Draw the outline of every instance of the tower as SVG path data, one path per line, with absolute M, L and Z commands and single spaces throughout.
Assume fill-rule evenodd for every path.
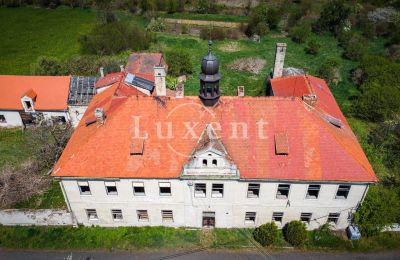
M 212 54 L 211 49 L 212 41 L 209 41 L 209 50 L 207 55 L 203 57 L 201 65 L 201 72 L 199 77 L 200 81 L 200 91 L 199 96 L 205 106 L 214 106 L 218 102 L 220 95 L 219 86 L 219 82 L 221 78 L 219 71 L 219 62 L 216 56 Z

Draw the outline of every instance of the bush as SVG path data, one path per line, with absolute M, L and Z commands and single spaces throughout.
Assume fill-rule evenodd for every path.
M 47 57 L 41 56 L 37 61 L 32 67 L 32 74 L 37 75 L 43 75 L 52 76 L 63 75 L 64 73 L 63 69 L 62 68 L 61 62 L 56 59 L 56 58 L 51 57 Z
M 97 25 L 89 34 L 82 36 L 79 40 L 83 53 L 90 54 L 108 55 L 115 54 L 128 49 L 137 51 L 147 49 L 152 41 L 154 40 L 151 34 L 136 26 L 121 22 L 114 22 L 103 25 Z
M 270 7 L 269 7 L 265 4 L 261 4 L 251 10 L 250 19 L 246 32 L 247 35 L 250 36 L 255 33 L 257 33 L 256 30 L 257 26 L 261 26 L 259 24 L 263 24 L 269 28 L 270 29 L 275 29 L 277 28 L 280 21 L 281 17 L 277 9 Z
M 164 19 L 160 18 L 152 18 L 149 24 L 147 25 L 146 30 L 152 32 L 164 32 L 166 29 L 166 27 Z
M 394 190 L 377 186 L 379 187 L 372 187 L 370 188 L 364 201 L 359 210 L 355 214 L 354 218 L 355 222 L 359 227 L 362 235 L 366 236 L 370 236 L 377 235 L 385 227 L 400 220 L 400 205 L 398 196 Z
M 269 29 L 268 25 L 264 23 L 260 22 L 261 23 L 258 23 L 255 29 L 255 33 L 259 35 L 260 36 L 264 36 L 268 34 L 270 30 Z
M 349 7 L 345 5 L 344 0 L 335 0 L 327 2 L 324 6 L 319 19 L 315 25 L 314 28 L 318 31 L 322 32 L 323 31 L 331 32 L 337 34 L 342 31 L 349 16 L 351 12 Z
M 344 56 L 350 60 L 359 61 L 367 52 L 368 51 L 365 43 L 367 41 L 363 38 L 361 37 L 353 36 L 346 45 L 345 51 L 344 52 Z
M 331 58 L 332 59 L 329 59 L 322 64 L 317 71 L 317 75 L 325 80 L 329 83 L 333 82 L 337 77 L 339 75 L 337 75 L 339 67 L 339 61 Z
M 311 40 L 307 43 L 307 47 L 305 49 L 306 53 L 313 55 L 317 55 L 319 51 L 321 46 L 317 41 L 312 39 L 313 40 Z
M 260 226 L 256 228 L 253 232 L 253 236 L 255 240 L 263 246 L 269 246 L 271 245 L 277 240 L 278 236 L 278 229 L 275 223 L 271 222 L 272 223 L 267 223 Z
M 303 22 L 294 27 L 290 30 L 289 34 L 293 41 L 300 43 L 304 43 L 308 39 L 311 34 L 311 28 L 309 24 L 305 22 Z
M 298 246 L 302 245 L 306 242 L 307 238 L 307 232 L 305 224 L 299 221 L 292 221 L 285 225 L 283 229 L 284 236 L 287 241 L 294 246 Z
M 205 28 L 201 29 L 200 34 L 200 38 L 204 40 L 224 40 L 226 37 L 226 33 L 224 29 L 215 27 L 216 28 Z
M 181 50 L 173 50 L 166 53 L 166 59 L 168 66 L 168 73 L 173 76 L 179 76 L 183 74 L 191 74 L 193 71 L 193 65 L 191 61 L 189 53 L 185 51 Z

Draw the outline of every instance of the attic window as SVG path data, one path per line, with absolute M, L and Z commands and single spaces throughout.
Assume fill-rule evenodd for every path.
M 29 101 L 24 101 L 24 102 L 26 106 L 27 110 L 32 110 L 32 103 Z
M 277 133 L 274 135 L 275 147 L 275 151 L 276 155 L 288 155 L 289 152 L 288 137 L 286 132 L 282 132 L 284 133 Z
M 144 149 L 144 139 L 142 138 L 132 138 L 130 148 L 130 155 L 143 155 Z
M 208 162 L 207 163 L 207 159 L 203 159 L 202 164 L 204 165 L 202 166 L 207 166 Z

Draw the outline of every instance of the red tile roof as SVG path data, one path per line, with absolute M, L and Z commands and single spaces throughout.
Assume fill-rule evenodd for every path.
M 106 75 L 105 77 L 101 78 L 96 82 L 95 87 L 96 88 L 100 88 L 112 85 L 113 84 L 120 81 L 124 76 L 125 78 L 125 73 L 123 72 L 118 72 L 114 73 L 111 73 Z
M 54 169 L 52 176 L 57 177 L 108 178 L 179 178 L 184 164 L 188 161 L 199 140 L 201 134 L 208 124 L 220 124 L 220 128 L 213 126 L 216 132 L 231 158 L 238 167 L 242 179 L 328 181 L 371 182 L 377 181 L 372 168 L 351 129 L 346 125 L 341 128 L 336 127 L 325 120 L 318 110 L 307 105 L 299 98 L 271 97 L 221 97 L 219 104 L 213 108 L 204 107 L 198 97 L 187 97 L 179 99 L 166 97 L 161 98 L 133 95 L 122 95 L 117 83 L 95 96 Z M 274 134 L 287 132 L 289 155 L 276 155 L 275 151 Z M 139 117 L 139 138 L 145 138 L 143 155 L 131 155 L 132 139 L 135 135 L 135 122 Z M 95 107 L 103 107 L 107 116 L 105 124 L 85 126 L 84 122 L 93 117 Z M 236 139 L 232 134 L 231 123 L 244 123 L 248 124 L 247 135 L 243 137 L 240 131 Z M 167 138 L 167 122 L 172 123 L 173 139 Z M 161 133 L 163 138 L 158 138 L 157 121 L 163 126 Z M 190 123 L 194 130 L 194 139 L 185 125 Z M 263 120 L 264 130 L 260 135 L 259 120 Z
M 129 58 L 127 63 L 126 70 L 129 73 L 131 73 L 149 80 L 154 81 L 154 66 L 157 65 L 162 65 L 166 67 L 167 67 L 167 64 L 166 64 L 164 59 L 162 53 L 132 53 Z
M 67 110 L 67 103 L 70 81 L 70 76 L 27 76 L 5 75 L 0 75 L 0 110 L 23 110 L 23 107 L 21 103 L 21 98 L 25 95 L 36 96 L 36 98 L 34 106 L 35 110 Z

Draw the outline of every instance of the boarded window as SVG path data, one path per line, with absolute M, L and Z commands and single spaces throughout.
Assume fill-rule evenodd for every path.
M 290 188 L 290 185 L 288 184 L 279 184 L 278 187 L 276 197 L 278 199 L 288 199 L 289 192 Z
M 218 198 L 222 198 L 223 196 L 223 184 L 212 184 L 212 192 L 211 197 Z
M 277 133 L 274 135 L 275 145 L 275 151 L 276 155 L 287 155 L 289 154 L 289 150 L 288 137 L 286 132 L 282 133 Z
M 332 223 L 336 225 L 338 222 L 340 215 L 340 213 L 329 213 L 329 214 L 328 218 L 327 223 Z
M 247 197 L 250 198 L 258 198 L 259 196 L 260 188 L 260 184 L 256 184 L 250 183 L 248 184 L 248 188 Z
M 111 210 L 112 217 L 114 221 L 118 221 L 123 220 L 122 210 L 118 209 L 115 209 Z
M 144 139 L 142 138 L 132 138 L 131 140 L 130 151 L 130 155 L 143 155 L 144 149 Z
M 320 187 L 322 186 L 318 185 L 309 185 L 308 188 L 306 196 L 306 199 L 317 199 L 319 195 Z
M 195 197 L 206 197 L 206 184 L 204 183 L 195 183 L 195 187 L 194 194 Z
M 82 195 L 91 195 L 91 192 L 89 184 L 87 181 L 79 181 L 78 184 L 81 196 Z
M 117 190 L 116 182 L 105 182 L 106 191 L 108 195 L 118 195 Z
M 272 218 L 272 222 L 273 221 L 277 222 L 282 223 L 283 217 L 283 212 L 273 212 Z
M 171 184 L 168 182 L 160 182 L 159 185 L 159 191 L 161 196 L 170 196 L 171 194 Z
M 134 195 L 137 196 L 145 196 L 145 192 L 144 183 L 142 182 L 133 182 L 133 187 Z
M 305 223 L 310 223 L 312 215 L 312 213 L 301 213 L 300 220 Z
M 161 211 L 162 217 L 162 221 L 165 222 L 173 222 L 173 214 L 172 210 L 163 210 Z
M 245 223 L 254 224 L 255 222 L 256 216 L 256 212 L 246 212 L 245 215 Z
M 86 213 L 88 218 L 88 220 L 98 220 L 98 217 L 96 209 L 86 209 Z
M 351 186 L 352 185 L 339 185 L 335 198 L 338 199 L 347 199 Z
M 137 210 L 137 213 L 138 221 L 144 222 L 148 222 L 149 220 L 149 219 L 148 215 L 147 210 Z

